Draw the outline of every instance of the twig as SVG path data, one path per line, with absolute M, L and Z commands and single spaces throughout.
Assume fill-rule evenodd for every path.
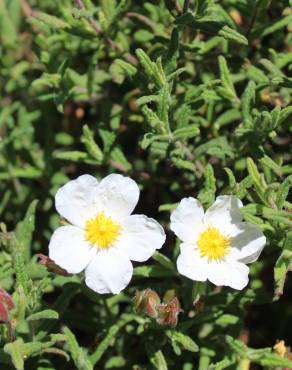
M 91 15 L 88 19 L 93 29 L 94 29 L 97 34 L 97 35 L 101 35 L 103 32 L 101 28 L 100 28 L 95 20 Z M 86 10 L 85 6 L 82 0 L 75 0 L 76 6 L 80 8 L 82 10 Z
M 94 18 L 94 17 L 91 16 L 87 18 L 92 27 L 95 31 L 98 37 L 99 36 L 105 36 L 104 40 L 111 48 L 121 53 L 124 52 L 123 48 L 117 43 L 113 40 L 105 35 L 103 31 L 99 26 Z M 130 54 L 127 54 L 126 59 L 129 62 L 137 66 L 138 62 L 138 61 L 136 57 Z M 82 0 L 75 0 L 75 3 L 77 7 L 82 10 L 86 10 L 85 6 Z
M 247 38 L 249 38 L 249 36 L 254 25 L 257 17 L 258 12 L 258 8 L 256 8 L 258 7 L 254 8 L 251 20 L 249 25 L 248 28 L 246 35 Z
M 190 0 L 185 0 L 184 2 L 183 9 L 183 13 L 186 13 L 188 9 L 190 4 Z
M 28 17 L 32 15 L 32 9 L 26 0 L 21 0 L 21 3 L 20 3 L 22 11 L 24 15 L 24 16 Z
M 178 14 L 182 15 L 183 11 L 180 5 L 179 0 L 176 0 L 175 3 L 175 7 L 178 13 Z

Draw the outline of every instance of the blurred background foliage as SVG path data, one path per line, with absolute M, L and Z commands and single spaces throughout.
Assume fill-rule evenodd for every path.
M 12 294 L 16 307 L 12 310 L 10 325 L 1 325 L 1 367 L 6 368 L 29 369 L 115 369 L 249 369 L 290 368 L 289 351 L 282 356 L 271 350 L 276 341 L 282 339 L 291 344 L 292 306 L 288 299 L 291 283 L 283 284 L 291 265 L 292 245 L 290 188 L 292 183 L 291 124 L 292 14 L 290 1 L 248 0 L 167 0 L 163 1 L 105 0 L 0 0 L 0 218 L 1 222 L 0 285 Z M 136 212 L 155 217 L 168 229 L 169 213 L 183 196 L 196 196 L 207 208 L 218 194 L 234 194 L 246 204 L 243 210 L 245 220 L 260 225 L 269 242 L 259 261 L 251 266 L 251 280 L 248 288 L 242 292 L 197 285 L 176 275 L 174 264 L 179 248 L 170 232 L 167 244 L 151 263 L 135 267 L 135 275 L 129 288 L 118 296 L 98 296 L 81 285 L 82 276 L 66 277 L 50 274 L 38 262 L 37 253 L 46 253 L 51 232 L 61 223 L 54 209 L 54 194 L 61 185 L 80 174 L 89 173 L 101 178 L 112 172 L 118 172 L 133 178 L 140 184 L 142 192 Z M 176 329 L 165 328 L 134 312 L 132 300 L 136 289 L 153 288 L 162 296 L 166 293 L 178 296 L 183 309 Z M 192 303 L 199 300 L 201 309 Z

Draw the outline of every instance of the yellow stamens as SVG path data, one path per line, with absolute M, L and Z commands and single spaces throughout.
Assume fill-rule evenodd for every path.
M 207 257 L 209 261 L 215 260 L 219 260 L 229 253 L 229 250 L 231 239 L 221 234 L 219 230 L 215 227 L 209 226 L 206 230 L 201 233 L 197 242 L 202 257 Z
M 103 249 L 107 248 L 115 241 L 116 241 L 121 232 L 120 232 L 122 228 L 121 225 L 113 221 L 111 217 L 107 217 L 103 211 L 98 214 L 95 218 L 88 220 L 85 227 L 86 235 L 86 239 L 92 244 L 94 244 Z
M 282 339 L 281 341 L 277 342 L 274 346 L 273 348 L 275 352 L 281 356 L 281 357 L 285 357 L 285 356 L 288 351 L 287 350 L 287 346 L 286 348 L 285 343 Z

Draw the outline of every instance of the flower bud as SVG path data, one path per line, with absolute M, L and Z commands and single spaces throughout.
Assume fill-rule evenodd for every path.
M 0 289 L 0 323 L 7 323 L 10 321 L 9 318 L 9 310 L 13 309 L 15 306 L 11 296 L 3 289 Z
M 72 274 L 70 274 L 64 269 L 59 266 L 51 259 L 47 256 L 42 254 L 38 254 L 39 259 L 40 258 L 39 262 L 40 264 L 45 266 L 48 272 L 50 272 L 54 273 L 58 275 L 66 276 L 70 276 Z
M 136 293 L 134 300 L 135 306 L 138 313 L 143 313 L 155 319 L 158 315 L 158 307 L 160 303 L 160 299 L 156 292 L 149 288 L 147 288 L 147 289 L 141 292 L 137 290 Z
M 178 321 L 178 314 L 183 311 L 180 306 L 180 303 L 177 297 L 173 297 L 169 302 L 161 304 L 158 307 L 158 315 L 157 322 L 161 325 L 165 325 L 176 326 Z

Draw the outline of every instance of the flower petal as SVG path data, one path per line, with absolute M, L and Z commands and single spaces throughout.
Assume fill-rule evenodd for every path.
M 176 234 L 178 238 L 185 242 L 195 241 L 198 235 L 201 230 L 204 213 L 203 207 L 199 201 L 194 198 L 190 197 L 182 199 L 178 206 L 172 213 L 170 218 L 171 222 L 170 227 L 172 231 Z
M 160 224 L 156 220 L 147 217 L 143 215 L 131 215 L 124 220 L 122 228 L 122 233 L 117 244 L 128 256 L 131 260 L 139 262 L 143 262 L 149 259 L 154 253 L 156 249 L 160 249 L 164 243 L 166 238 L 164 230 Z
M 219 229 L 224 235 L 229 235 L 234 233 L 233 229 L 235 223 L 241 222 L 242 216 L 239 210 L 243 205 L 241 201 L 237 198 L 233 196 L 219 196 L 211 207 L 206 211 L 204 219 L 206 225 L 211 225 Z
M 78 273 L 85 269 L 88 264 L 92 258 L 96 251 L 85 239 L 84 231 L 78 227 L 72 226 L 62 226 L 55 230 L 51 238 L 49 245 L 49 257 L 58 265 L 70 273 Z
M 241 290 L 248 284 L 248 278 L 249 268 L 245 264 L 235 261 L 215 261 L 209 263 L 208 270 L 208 280 L 217 286 L 228 286 L 234 289 Z
M 257 260 L 266 243 L 266 238 L 260 229 L 254 225 L 244 222 L 236 225 L 238 229 L 239 233 L 231 239 L 232 255 L 237 261 L 244 263 L 251 263 Z
M 95 197 L 96 202 L 102 205 L 103 211 L 116 219 L 118 218 L 122 218 L 131 214 L 135 207 L 138 201 L 140 192 L 137 183 L 129 177 L 125 177 L 121 175 L 117 174 L 111 174 L 103 179 L 100 183 L 96 192 Z
M 207 273 L 208 265 L 207 259 L 201 256 L 199 251 L 195 247 L 195 246 L 190 244 L 182 243 L 180 246 L 181 252 L 177 260 L 177 268 L 179 273 L 193 280 L 198 281 L 206 281 L 207 277 Z
M 120 248 L 112 247 L 111 248 L 99 251 L 93 258 L 85 271 L 85 281 L 87 286 L 96 292 L 102 294 L 110 293 L 117 294 L 127 286 L 131 279 L 133 271 L 133 267 L 128 257 Z
M 94 203 L 94 198 L 95 190 L 98 186 L 98 182 L 95 177 L 88 175 L 83 175 L 75 179 L 70 181 L 59 189 L 56 194 L 55 199 L 55 205 L 57 210 L 59 214 L 65 218 L 71 223 L 76 226 L 83 227 L 86 220 L 87 220 L 94 216 L 96 212 L 96 206 Z

